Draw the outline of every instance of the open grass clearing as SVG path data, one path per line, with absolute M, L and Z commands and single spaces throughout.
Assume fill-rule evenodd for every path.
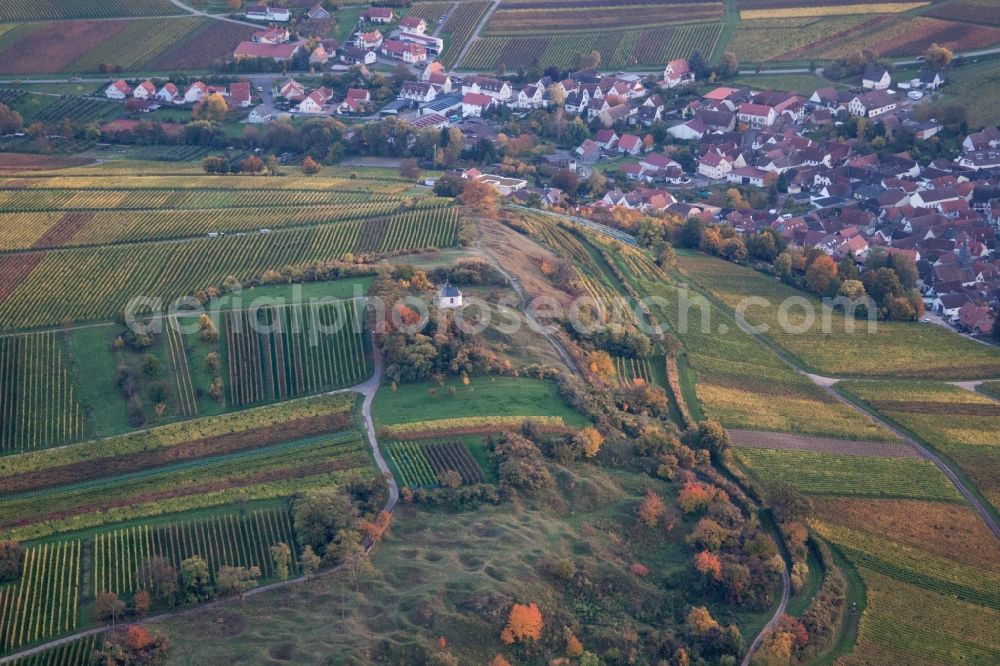
M 373 412 L 378 426 L 469 417 L 492 417 L 547 416 L 560 417 L 567 425 L 584 426 L 587 419 L 566 405 L 559 396 L 554 382 L 523 377 L 474 377 L 468 386 L 450 378 L 441 386 L 432 381 L 399 384 L 394 392 L 386 386 L 380 390 L 374 403 Z M 449 393 L 451 388 L 455 389 L 454 394 Z

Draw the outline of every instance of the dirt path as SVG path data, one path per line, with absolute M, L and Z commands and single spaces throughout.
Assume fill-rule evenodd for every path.
M 374 371 L 372 376 L 364 383 L 345 389 L 330 392 L 331 394 L 355 392 L 363 395 L 362 414 L 369 443 L 377 466 L 388 481 L 389 495 L 383 510 L 391 513 L 397 506 L 399 498 L 398 485 L 379 448 L 371 410 L 374 398 L 380 386 L 383 373 L 383 359 L 380 351 L 373 338 Z M 105 626 L 82 631 L 0 658 L 0 664 L 8 664 L 18 659 L 34 655 L 70 642 L 109 631 L 111 627 Z M 207 611 L 243 600 L 238 594 L 207 603 L 167 612 L 141 620 L 138 624 L 150 624 Z M 314 578 L 330 576 L 341 570 L 344 565 L 339 565 L 330 569 L 324 570 L 310 577 L 302 576 L 291 580 L 272 583 L 251 589 L 245 593 L 244 598 L 308 582 Z M 371 550 L 374 542 L 368 541 L 365 545 L 366 552 Z
M 741 663 L 741 666 L 749 666 L 753 656 L 759 648 L 768 632 L 772 630 L 780 620 L 785 613 L 790 595 L 790 578 L 787 563 L 782 572 L 782 596 L 778 606 L 774 614 L 765 626 L 755 637 L 751 643 Z

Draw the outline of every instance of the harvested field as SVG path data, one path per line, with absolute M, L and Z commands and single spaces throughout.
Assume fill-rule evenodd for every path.
M 62 71 L 95 47 L 119 34 L 129 27 L 130 21 L 67 21 L 41 24 L 15 43 L 10 45 L 0 53 L 0 73 L 13 74 L 38 74 Z
M 977 24 L 985 24 L 1000 26 L 1000 14 L 996 0 L 954 0 L 934 6 L 923 14 L 926 16 L 950 20 L 966 22 Z
M 883 56 L 901 56 L 922 53 L 932 42 L 956 50 L 966 50 L 989 47 L 1000 42 L 1000 28 L 955 22 L 920 16 L 902 18 L 891 15 L 881 15 L 843 34 L 830 36 L 826 39 L 820 39 L 810 47 L 794 54 L 798 58 L 830 58 L 847 57 L 859 50 L 871 49 Z
M 789 433 L 728 429 L 733 445 L 738 447 L 805 451 L 821 453 L 898 458 L 922 458 L 919 452 L 908 445 L 881 441 L 846 440 Z
M 238 24 L 208 20 L 194 32 L 189 34 L 181 41 L 177 42 L 149 64 L 150 69 L 168 71 L 210 66 L 215 60 L 227 58 L 240 42 L 249 38 L 253 29 Z
M 27 171 L 37 171 L 68 168 L 82 166 L 92 163 L 92 160 L 86 158 L 74 157 L 39 155 L 12 153 L 0 153 L 0 174 L 11 173 L 19 173 Z

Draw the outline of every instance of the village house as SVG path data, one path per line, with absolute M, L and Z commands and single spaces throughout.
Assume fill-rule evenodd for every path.
M 939 73 L 928 68 L 925 68 L 921 70 L 919 77 L 920 84 L 926 89 L 931 90 L 937 90 L 940 86 L 944 84 L 944 79 Z
M 345 98 L 335 109 L 338 114 L 359 113 L 363 111 L 371 102 L 371 97 L 368 89 L 349 88 Z
M 301 101 L 305 96 L 305 87 L 301 84 L 293 79 L 289 78 L 281 83 L 278 89 L 279 94 L 286 99 L 292 101 Z
M 241 108 L 246 108 L 250 106 L 252 102 L 251 93 L 251 87 L 249 82 L 233 82 L 229 88 L 229 106 L 233 106 Z
M 362 12 L 360 16 L 362 20 L 369 23 L 388 24 L 394 20 L 395 16 L 393 9 L 386 7 L 372 7 Z
M 541 85 L 531 84 L 523 87 L 511 104 L 514 108 L 523 109 L 543 108 L 547 106 L 547 102 L 544 89 Z
M 430 83 L 415 81 L 405 81 L 402 86 L 398 98 L 414 101 L 420 103 L 426 103 L 434 100 L 437 96 L 437 90 Z
M 135 87 L 132 92 L 132 96 L 137 99 L 148 100 L 154 99 L 156 94 L 156 87 L 151 81 L 146 80 Z
M 378 30 L 367 31 L 359 31 L 355 38 L 354 43 L 357 48 L 368 50 L 379 48 L 383 43 L 383 34 Z
M 332 18 L 330 12 L 325 9 L 321 3 L 318 3 L 311 8 L 310 8 L 307 14 L 308 19 L 315 21 L 325 21 Z
M 891 84 L 891 77 L 888 71 L 880 65 L 876 64 L 870 64 L 865 70 L 862 76 L 862 87 L 868 90 L 885 90 L 889 88 Z
M 343 62 L 347 64 L 370 65 L 375 63 L 377 59 L 375 51 L 353 46 L 343 46 L 340 57 Z
M 183 98 L 179 97 L 179 92 L 175 84 L 171 82 L 166 82 L 156 94 L 156 100 L 166 103 L 173 103 L 175 104 L 183 102 Z
M 708 153 L 698 161 L 697 172 L 704 177 L 714 180 L 718 180 L 726 177 L 729 172 L 733 170 L 733 163 L 725 156 L 713 150 Z
M 511 98 L 512 92 L 509 82 L 487 77 L 474 76 L 463 79 L 461 91 L 463 95 L 470 93 L 483 94 L 498 102 L 505 102 Z
M 695 82 L 695 74 L 690 69 L 688 61 L 684 59 L 679 59 L 669 62 L 666 66 L 663 75 L 666 88 L 674 88 L 683 85 L 691 84 Z
M 206 95 L 210 93 L 207 85 L 200 81 L 194 81 L 186 90 L 184 94 L 184 102 L 191 104 L 196 103 L 202 99 Z
M 126 99 L 132 92 L 132 90 L 124 80 L 118 80 L 109 85 L 105 90 L 105 95 L 108 99 L 121 100 Z
M 233 53 L 234 59 L 238 60 L 248 58 L 267 58 L 277 62 L 286 62 L 291 60 L 303 46 L 304 42 L 286 43 L 275 44 L 263 42 L 243 41 L 236 48 Z
M 388 39 L 382 45 L 380 51 L 384 56 L 399 60 L 409 64 L 414 64 L 426 61 L 427 57 L 427 52 L 425 48 L 417 44 L 411 43 L 407 43 L 394 39 Z
M 744 103 L 739 106 L 738 113 L 738 118 L 740 122 L 745 123 L 752 128 L 758 129 L 764 127 L 769 127 L 773 125 L 777 117 L 774 107 L 766 105 L 750 103 Z
M 310 65 L 325 65 L 329 60 L 330 55 L 327 51 L 323 44 L 318 44 L 310 55 L 309 60 Z
M 424 34 L 427 29 L 427 23 L 423 18 L 407 16 L 400 20 L 399 27 L 402 31 L 420 34 Z
M 603 149 L 607 151 L 610 150 L 617 144 L 619 137 L 612 129 L 601 129 L 593 137 L 594 142 L 598 144 Z
M 493 102 L 493 98 L 488 95 L 480 93 L 469 92 L 462 95 L 462 114 L 464 117 L 473 116 L 481 116 L 484 111 L 489 108 Z
M 623 134 L 619 139 L 617 143 L 617 149 L 623 154 L 632 156 L 637 155 L 643 151 L 643 141 L 639 136 L 630 134 Z
M 325 87 L 321 87 L 313 91 L 300 102 L 297 108 L 299 113 L 308 114 L 318 114 L 325 113 L 327 104 L 333 95 L 333 91 Z
M 590 164 L 598 161 L 601 154 L 601 146 L 590 139 L 586 139 L 574 150 L 580 157 L 580 161 L 585 164 Z
M 873 118 L 895 110 L 897 105 L 896 101 L 887 91 L 878 89 L 870 92 L 855 96 L 848 104 L 848 110 L 854 116 Z
M 252 41 L 261 43 L 272 44 L 280 44 L 290 41 L 290 34 L 287 28 L 272 27 L 266 30 L 254 32 L 252 36 Z
M 424 48 L 429 54 L 436 55 L 440 54 L 443 49 L 443 39 L 422 34 L 402 31 L 398 35 L 398 39 L 402 41 L 418 45 Z
M 247 119 L 247 123 L 254 124 L 265 124 L 271 122 L 272 116 L 263 111 L 262 107 L 256 107 L 250 111 Z
M 248 7 L 245 13 L 245 17 L 249 20 L 272 22 L 288 22 L 291 18 L 289 9 L 271 7 L 264 5 L 253 5 Z

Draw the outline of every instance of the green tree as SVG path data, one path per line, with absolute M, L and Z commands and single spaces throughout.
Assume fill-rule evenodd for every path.
M 22 547 L 18 542 L 10 540 L 0 541 L 0 582 L 4 582 L 18 579 L 20 577 L 24 552 Z
M 314 552 L 325 552 L 327 545 L 334 541 L 340 530 L 356 528 L 358 513 L 349 495 L 337 487 L 309 491 L 295 501 L 293 505 L 294 528 L 301 547 L 311 546 Z
M 314 574 L 318 569 L 322 560 L 313 550 L 311 546 L 306 545 L 303 549 L 299 559 L 299 566 L 305 576 L 308 577 Z
M 229 595 L 238 594 L 243 598 L 246 590 L 255 585 L 260 578 L 261 572 L 259 568 L 255 566 L 247 568 L 230 566 L 223 566 L 217 571 L 216 578 L 216 583 L 219 593 L 223 595 Z
M 111 620 L 114 625 L 120 617 L 125 613 L 126 605 L 114 592 L 103 591 L 97 594 L 95 601 L 95 613 L 100 619 Z
M 219 122 L 224 120 L 229 109 L 225 99 L 219 93 L 213 93 L 201 99 L 193 108 L 192 116 L 194 120 L 199 120 Z
M 207 561 L 196 555 L 182 561 L 180 570 L 182 593 L 186 603 L 195 603 L 206 600 L 212 597 L 214 593 L 210 580 L 210 571 Z
M 286 543 L 280 542 L 270 547 L 270 552 L 276 575 L 280 581 L 288 580 L 291 561 L 291 549 Z

